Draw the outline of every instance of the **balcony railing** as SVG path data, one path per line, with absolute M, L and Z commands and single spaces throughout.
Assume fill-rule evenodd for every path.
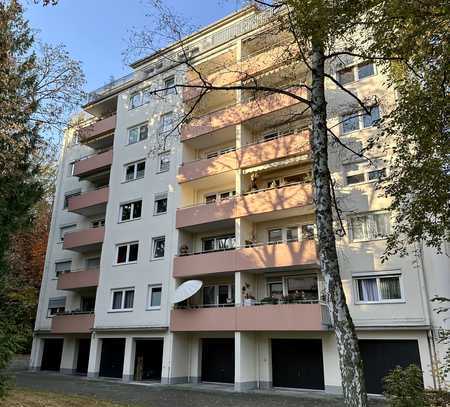
M 55 334 L 74 334 L 89 333 L 92 331 L 94 323 L 94 315 L 93 311 L 86 312 L 78 311 L 73 311 L 57 314 L 52 319 L 52 326 L 51 331 Z
M 312 196 L 312 184 L 308 182 L 297 182 L 278 187 L 262 189 L 253 191 L 226 199 L 210 203 L 198 203 L 178 209 L 176 215 L 176 227 L 181 228 L 213 222 L 272 212 L 276 210 L 281 210 L 305 207 L 313 203 Z
M 176 278 L 185 278 L 198 277 L 211 274 L 230 273 L 238 271 L 253 271 L 275 269 L 286 269 L 304 267 L 318 267 L 319 263 L 316 242 L 313 240 L 305 240 L 301 241 L 281 242 L 273 244 L 262 243 L 256 244 L 250 244 L 232 249 L 194 253 L 183 255 L 175 256 L 174 261 L 173 276 Z
M 88 269 L 72 270 L 68 272 L 61 273 L 58 278 L 57 287 L 58 290 L 73 290 L 96 287 L 98 286 L 99 276 L 99 268 L 90 268 Z
M 113 153 L 113 149 L 108 149 L 82 158 L 78 160 L 74 163 L 74 176 L 82 177 L 92 175 L 96 173 L 101 172 L 106 170 L 112 165 Z
M 322 331 L 330 329 L 329 321 L 324 313 L 324 304 L 310 301 L 306 303 L 270 304 L 263 305 L 243 306 L 172 309 L 171 314 L 170 330 L 174 332 L 182 332 L 249 331 Z
M 104 239 L 105 229 L 104 227 L 98 227 L 96 228 L 91 228 L 79 230 L 72 232 L 66 233 L 64 236 L 63 249 L 67 250 L 71 250 L 79 252 L 95 251 L 100 249 Z
M 87 216 L 105 212 L 108 200 L 109 194 L 109 186 L 104 186 L 90 191 L 86 191 L 79 195 L 73 196 L 68 199 L 68 211 L 76 213 Z
M 95 121 L 91 124 L 80 128 L 78 131 L 78 135 L 81 142 L 87 142 L 99 137 L 104 136 L 108 134 L 113 134 L 116 126 L 116 113 L 114 112 L 107 116 L 106 116 Z

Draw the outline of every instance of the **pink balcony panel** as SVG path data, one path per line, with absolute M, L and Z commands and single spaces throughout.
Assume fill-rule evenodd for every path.
M 94 316 L 93 312 L 88 314 L 77 314 L 57 315 L 52 318 L 52 326 L 51 331 L 55 334 L 72 334 L 91 333 L 94 323 Z
M 249 306 L 216 308 L 182 309 L 175 309 L 171 311 L 171 316 L 170 329 L 174 332 L 243 331 L 320 331 L 328 329 L 323 319 L 322 305 L 318 304 L 282 304 L 278 305 L 261 305 Z
M 261 98 L 240 104 L 235 105 L 200 117 L 192 120 L 182 128 L 181 141 L 188 140 L 226 127 L 235 125 L 260 116 L 291 106 L 300 102 L 291 96 L 280 94 L 273 94 Z M 296 95 L 307 99 L 307 93 L 301 87 L 289 90 Z
M 58 279 L 57 286 L 57 290 L 73 290 L 87 288 L 97 287 L 99 279 L 99 269 L 89 269 L 81 271 L 73 272 L 69 272 L 61 274 Z
M 181 183 L 221 173 L 239 168 L 248 168 L 275 160 L 286 158 L 300 154 L 306 154 L 310 151 L 309 144 L 309 132 L 305 131 L 300 133 L 295 133 L 264 142 L 242 147 L 241 149 L 224 154 L 217 157 L 185 163 L 180 168 L 177 180 Z
M 108 169 L 112 164 L 113 154 L 113 150 L 111 149 L 109 150 L 89 157 L 75 162 L 74 167 L 74 175 L 79 177 L 91 175 L 95 173 L 104 171 Z
M 86 142 L 96 138 L 107 134 L 113 132 L 116 126 L 116 115 L 113 115 L 97 121 L 93 123 L 78 130 L 78 134 L 81 142 Z
M 173 276 L 176 278 L 184 278 L 199 277 L 210 274 L 227 273 L 238 271 L 252 271 L 272 269 L 283 269 L 295 267 L 318 267 L 319 263 L 316 244 L 315 240 L 304 240 L 306 241 L 283 243 L 272 245 L 264 245 L 219 252 L 206 253 L 186 256 L 176 256 L 174 260 Z
M 105 230 L 104 227 L 100 227 L 96 228 L 93 228 L 76 231 L 65 234 L 64 239 L 63 245 L 63 249 L 76 251 L 81 252 L 85 252 L 97 249 L 102 246 L 100 245 L 103 243 Z
M 174 332 L 188 332 L 211 331 L 236 331 L 236 307 L 225 307 L 223 308 L 209 308 L 187 309 L 175 309 L 171 311 L 170 329 Z
M 274 188 L 240 196 L 214 203 L 208 204 L 202 204 L 184 208 L 178 208 L 176 215 L 176 227 L 181 228 L 229 219 L 272 212 L 276 210 L 289 209 L 306 206 L 312 204 L 312 185 L 309 183 L 300 183 L 278 188 Z
M 77 196 L 70 197 L 68 203 L 68 211 L 88 216 L 97 213 L 101 213 L 105 211 L 107 202 L 108 202 L 109 188 L 105 187 L 99 189 L 87 192 Z
M 250 76 L 254 75 L 266 70 L 272 70 L 279 66 L 288 63 L 287 58 L 292 56 L 298 48 L 294 46 L 287 47 L 283 45 L 274 47 L 249 57 L 244 60 L 224 69 L 219 70 L 206 76 L 206 80 L 215 86 L 224 86 L 229 85 L 238 81 L 244 80 Z M 183 99 L 185 102 L 200 95 L 202 89 L 194 87 L 187 87 L 183 89 Z M 187 74 L 193 79 L 189 81 L 189 85 L 202 85 L 202 81 L 198 77 L 198 73 L 191 71 Z

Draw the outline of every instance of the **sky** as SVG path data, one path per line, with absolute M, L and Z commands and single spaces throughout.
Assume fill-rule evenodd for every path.
M 151 25 L 151 19 L 145 15 L 150 9 L 146 0 L 59 0 L 58 5 L 44 7 L 30 2 L 26 5 L 27 9 L 25 15 L 29 21 L 32 28 L 38 31 L 36 36 L 43 42 L 51 44 L 64 44 L 73 58 L 81 62 L 87 80 L 86 91 L 91 91 L 107 83 L 112 76 L 116 79 L 132 71 L 123 60 L 122 53 L 126 47 L 130 32 L 133 28 L 140 29 Z M 173 7 L 176 13 L 186 18 L 192 25 L 201 27 L 217 20 L 236 10 L 240 2 L 236 0 L 166 0 L 166 3 Z

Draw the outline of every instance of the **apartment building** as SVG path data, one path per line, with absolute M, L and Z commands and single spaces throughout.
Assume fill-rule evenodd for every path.
M 245 83 L 244 71 L 263 84 L 289 87 L 295 93 L 307 97 L 304 89 L 295 85 L 308 78 L 305 68 L 298 64 L 286 63 L 287 34 L 270 32 L 271 16 L 249 6 L 132 65 L 133 73 L 93 92 L 84 109 L 88 120 L 67 132 L 60 161 L 55 202 L 35 330 L 30 367 L 35 370 L 50 370 L 135 381 L 159 381 L 163 383 L 230 383 L 237 389 L 297 388 L 341 392 L 341 382 L 335 337 L 324 301 L 317 251 L 309 139 L 310 116 L 295 99 L 279 94 L 259 94 L 246 90 L 211 92 L 201 98 L 198 87 L 174 88 L 173 84 L 195 84 L 199 75 L 181 62 L 187 53 L 196 71 L 216 85 Z M 411 255 L 380 262 L 390 224 L 387 201 L 376 189 L 377 180 L 386 173 L 385 152 L 373 156 L 373 165 L 334 147 L 330 153 L 332 173 L 348 233 L 337 239 L 342 278 L 348 302 L 360 339 L 368 390 L 372 393 L 381 393 L 381 377 L 394 366 L 415 363 L 423 369 L 425 386 L 434 386 L 436 378 L 431 371 L 432 360 L 443 350 L 436 341 L 439 328 L 449 322 L 433 312 L 430 300 L 434 295 L 450 296 L 449 253 L 440 256 L 428 249 L 411 250 Z M 351 60 L 330 68 L 332 74 L 363 97 L 375 94 L 383 101 L 393 100 L 374 64 Z M 351 118 L 336 127 L 344 142 L 361 143 L 375 131 L 374 123 L 383 112 L 382 104 L 369 115 Z M 328 82 L 330 124 L 341 122 L 352 106 L 347 96 Z M 193 116 L 175 137 L 173 131 L 185 111 L 193 108 Z M 150 91 L 163 88 L 156 96 Z M 183 293 L 182 301 L 174 302 Z

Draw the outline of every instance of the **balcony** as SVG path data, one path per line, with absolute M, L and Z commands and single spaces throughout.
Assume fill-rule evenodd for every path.
M 280 210 L 284 210 L 305 207 L 312 204 L 312 187 L 311 183 L 296 183 L 286 186 L 266 189 L 253 192 L 212 203 L 204 203 L 178 209 L 176 215 L 176 227 L 181 228 L 230 219 L 267 213 Z
M 208 82 L 217 87 L 230 85 L 238 81 L 244 80 L 270 69 L 274 69 L 281 65 L 289 64 L 288 57 L 292 57 L 297 48 L 292 46 L 287 48 L 283 45 L 272 45 L 264 50 L 260 50 L 248 56 L 240 62 L 214 72 L 204 78 Z M 186 102 L 200 95 L 202 89 L 194 87 L 188 87 L 183 89 L 183 101 Z M 189 86 L 201 86 L 203 83 L 200 79 L 196 78 L 189 82 Z
M 98 251 L 101 247 L 104 239 L 105 227 L 99 227 L 97 228 L 92 228 L 66 233 L 64 237 L 63 249 L 67 250 L 71 250 L 79 252 Z
M 69 198 L 68 203 L 68 211 L 76 213 L 82 215 L 87 216 L 91 216 L 103 213 L 105 213 L 108 200 L 109 191 L 109 187 L 103 187 L 98 189 L 91 191 L 86 192 L 80 195 L 74 196 Z
M 75 162 L 74 167 L 74 176 L 84 177 L 105 171 L 109 169 L 112 164 L 113 154 L 113 149 L 108 150 L 103 152 L 88 156 L 79 160 Z
M 75 290 L 80 289 L 97 287 L 99 279 L 99 269 L 85 269 L 87 270 L 74 271 L 63 273 L 59 276 L 57 284 L 57 290 Z
M 306 154 L 310 151 L 309 142 L 309 133 L 306 129 L 302 131 L 296 131 L 290 134 L 283 135 L 274 139 L 245 146 L 240 149 L 223 154 L 213 158 L 184 163 L 180 168 L 177 178 L 178 182 L 182 183 L 240 168 L 247 168 L 300 154 Z
M 246 102 L 234 105 L 205 115 L 198 118 L 194 118 L 190 122 L 183 126 L 181 134 L 181 141 L 185 141 L 203 135 L 213 132 L 220 129 L 235 125 L 284 108 L 292 106 L 300 102 L 288 95 L 278 94 L 270 94 L 270 95 Z M 304 98 L 308 97 L 306 91 L 301 88 L 295 88 L 289 90 L 296 95 Z
M 223 251 L 208 252 L 175 257 L 174 261 L 173 278 L 188 278 L 199 277 L 210 274 L 231 273 L 238 271 L 264 271 L 280 269 L 286 269 L 303 267 L 308 268 L 318 267 L 319 263 L 316 242 L 313 240 L 305 240 L 285 243 L 256 245 L 252 247 L 241 247 L 234 249 Z
M 94 325 L 94 314 L 91 312 L 87 313 L 69 313 L 59 314 L 55 315 L 52 319 L 52 323 L 51 332 L 55 334 L 76 334 L 91 333 Z
M 175 309 L 171 311 L 170 328 L 172 332 L 244 331 L 311 331 L 323 331 L 329 329 L 329 320 L 323 304 L 317 303 L 280 304 L 272 305 L 255 305 L 249 306 Z
M 86 143 L 92 140 L 108 134 L 113 133 L 116 126 L 116 113 L 107 117 L 93 122 L 93 123 L 79 129 L 78 134 L 79 138 L 82 143 Z

